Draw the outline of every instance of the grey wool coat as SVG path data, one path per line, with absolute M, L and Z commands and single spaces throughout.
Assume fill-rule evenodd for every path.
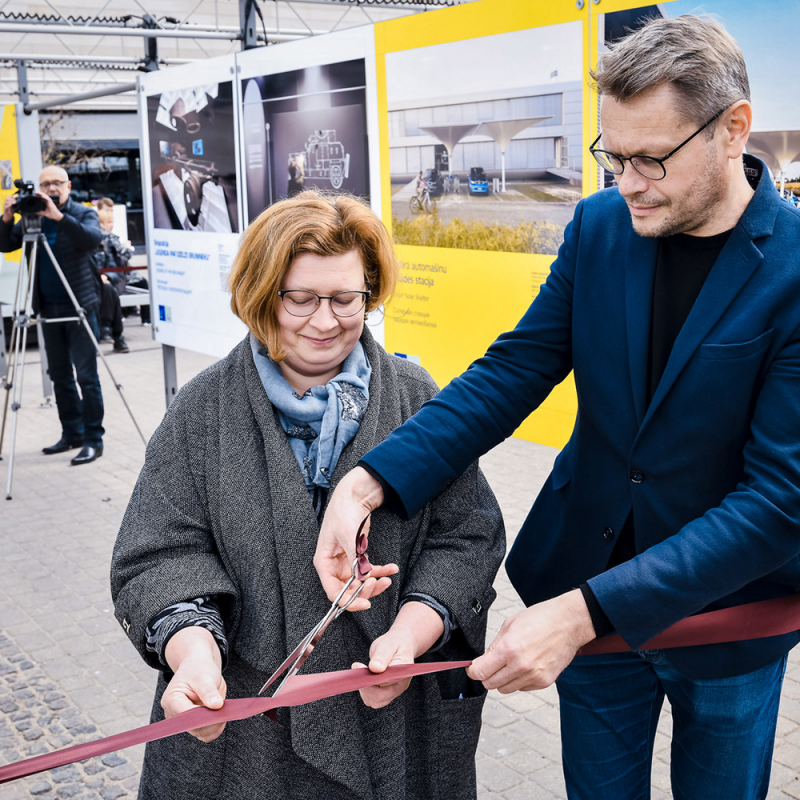
M 183 387 L 148 445 L 145 462 L 119 532 L 112 563 L 112 590 L 117 618 L 144 659 L 159 669 L 153 654 L 145 650 L 145 626 L 154 615 L 174 602 L 209 594 L 218 596 L 231 649 L 224 674 L 230 698 L 254 696 L 266 679 L 329 606 L 312 563 L 319 527 L 298 466 L 262 385 L 246 338 L 232 353 Z M 278 712 L 277 724 L 265 716 L 228 724 L 222 736 L 208 745 L 184 734 L 147 745 L 139 798 L 166 800 L 272 799 L 324 800 L 457 800 L 476 797 L 474 760 L 484 693 L 461 669 L 413 679 L 408 690 L 383 710 L 369 709 L 355 692 Z M 402 598 L 411 591 L 429 594 L 448 606 L 460 628 L 432 660 L 469 659 L 483 652 L 487 610 L 495 596 L 491 585 L 506 547 L 500 510 L 476 464 L 407 522 L 380 508 L 373 514 L 368 552 L 375 563 L 397 562 L 401 568 L 390 589 L 373 601 L 370 611 L 345 614 L 330 627 L 304 666 L 303 674 L 348 669 L 354 661 L 367 662 L 370 643 L 390 627 Z M 333 486 L 373 447 L 419 408 L 437 389 L 422 368 L 385 353 L 365 330 L 362 339 L 372 369 L 369 403 L 356 437 L 345 447 L 332 479 Z M 164 718 L 159 702 L 169 676 L 160 673 L 151 720 Z

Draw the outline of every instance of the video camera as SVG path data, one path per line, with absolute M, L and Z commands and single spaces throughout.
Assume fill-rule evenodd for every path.
M 35 189 L 33 182 L 24 181 L 20 179 L 14 180 L 14 186 L 18 189 L 17 193 L 17 199 L 15 203 L 15 210 L 22 215 L 31 214 L 36 214 L 45 210 L 47 206 L 46 200 L 37 195 Z
M 23 230 L 27 233 L 37 233 L 42 230 L 41 219 L 37 214 L 47 209 L 47 201 L 36 193 L 33 182 L 17 179 L 13 182 L 17 190 L 14 210 L 21 215 Z

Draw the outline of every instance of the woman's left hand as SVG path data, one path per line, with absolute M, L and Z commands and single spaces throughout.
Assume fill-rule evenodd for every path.
M 369 668 L 374 673 L 384 672 L 389 666 L 414 663 L 416 658 L 429 650 L 443 634 L 444 625 L 438 613 L 425 603 L 412 601 L 404 603 L 388 632 L 375 639 L 371 646 Z M 367 706 L 378 709 L 386 706 L 403 693 L 409 686 L 410 678 L 397 681 L 393 681 L 359 690 L 363 701 Z M 355 663 L 352 668 L 363 668 L 365 664 Z
M 415 657 L 413 643 L 407 635 L 392 628 L 385 634 L 376 639 L 370 648 L 369 670 L 375 673 L 384 672 L 388 666 L 414 663 Z M 407 678 L 399 681 L 383 683 L 359 690 L 364 704 L 375 709 L 385 707 L 404 692 L 408 688 L 411 679 Z M 356 661 L 352 668 L 362 668 L 367 666 Z

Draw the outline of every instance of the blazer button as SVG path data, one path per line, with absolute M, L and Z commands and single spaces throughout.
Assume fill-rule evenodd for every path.
M 644 476 L 643 472 L 637 469 L 635 469 L 630 471 L 630 480 L 635 484 L 639 484 L 643 482 Z
M 603 536 L 606 541 L 611 540 L 613 537 L 613 529 L 610 527 L 605 527 L 603 532 Z

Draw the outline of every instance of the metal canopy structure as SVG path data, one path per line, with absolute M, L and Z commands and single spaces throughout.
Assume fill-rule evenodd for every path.
M 482 122 L 476 132 L 491 137 L 499 146 L 501 153 L 501 191 L 506 192 L 505 165 L 505 152 L 508 145 L 514 136 L 526 129 L 553 117 L 551 115 L 537 117 L 497 120 Z
M 775 175 L 780 175 L 781 185 L 781 193 L 783 194 L 786 176 L 790 165 L 794 162 L 800 161 L 800 130 L 785 130 L 783 131 L 752 132 L 747 142 L 747 151 L 763 159 Z
M 28 107 L 67 106 L 72 110 L 135 111 L 136 97 L 130 90 L 137 72 L 163 68 L 260 46 L 270 45 L 468 2 L 473 0 L 77 0 L 67 5 L 63 0 L 28 1 L 0 0 L 0 103 L 21 102 Z
M 472 123 L 468 124 L 457 124 L 426 126 L 420 126 L 419 129 L 437 139 L 444 145 L 448 152 L 448 174 L 452 174 L 453 151 L 458 143 L 464 138 L 472 134 L 477 130 L 479 123 Z
M 526 129 L 552 118 L 552 114 L 546 116 L 496 120 L 473 123 L 436 125 L 428 126 L 419 126 L 420 130 L 439 140 L 448 151 L 448 173 L 452 174 L 453 153 L 457 144 L 468 136 L 475 135 L 484 135 L 494 140 L 500 148 L 501 154 L 501 191 L 506 192 L 505 167 L 505 150 L 514 136 Z

